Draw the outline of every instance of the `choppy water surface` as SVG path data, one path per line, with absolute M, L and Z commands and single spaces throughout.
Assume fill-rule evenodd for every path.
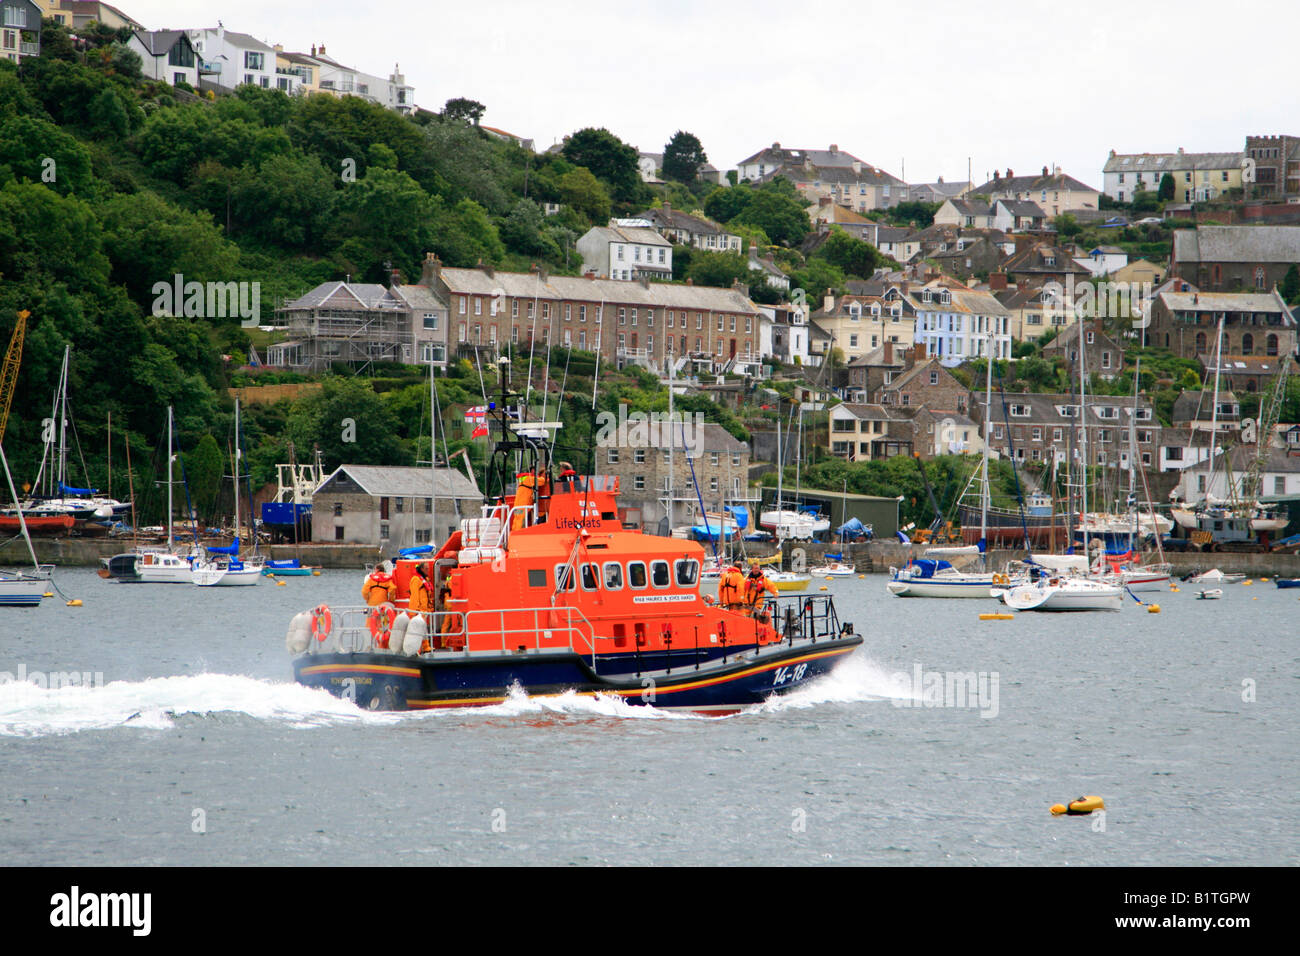
M 831 676 L 790 696 L 723 720 L 676 715 L 602 699 L 513 700 L 493 708 L 422 714 L 374 714 L 292 683 L 283 635 L 290 615 L 321 602 L 357 604 L 360 575 L 340 572 L 234 589 L 121 585 L 85 571 L 61 571 L 57 581 L 82 607 L 49 599 L 37 610 L 0 609 L 0 671 L 16 677 L 74 672 L 103 675 L 101 686 L 43 689 L 32 683 L 0 683 L 0 862 L 7 864 L 772 864 L 1295 864 L 1300 846 L 1296 801 L 1300 679 L 1296 634 L 1297 594 L 1262 582 L 1228 586 L 1221 602 L 1195 601 L 1195 589 L 1140 596 L 1163 606 L 1159 615 L 1131 603 L 1118 613 L 1021 616 L 1011 621 L 978 621 L 995 603 L 892 598 L 879 575 L 831 583 L 842 618 L 853 621 L 867 644 Z M 1052 818 L 1048 806 L 1088 793 L 1106 798 L 1106 818 Z

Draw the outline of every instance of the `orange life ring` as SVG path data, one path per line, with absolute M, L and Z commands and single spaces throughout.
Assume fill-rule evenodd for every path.
M 318 606 L 312 611 L 311 632 L 318 642 L 324 642 L 330 634 L 332 627 L 332 614 L 328 605 L 323 604 Z
M 397 609 L 393 604 L 386 602 L 373 609 L 369 616 L 368 626 L 376 645 L 383 649 L 388 649 L 393 625 L 397 615 Z

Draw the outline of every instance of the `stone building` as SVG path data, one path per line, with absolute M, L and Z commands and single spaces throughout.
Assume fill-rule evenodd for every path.
M 661 520 L 668 516 L 668 499 L 671 495 L 673 506 L 668 528 L 700 522 L 700 500 L 707 512 L 719 511 L 723 505 L 746 505 L 758 500 L 749 487 L 750 448 L 719 425 L 707 422 L 697 427 L 688 415 L 683 435 L 682 426 L 665 423 L 656 428 L 651 424 L 639 432 L 634 418 L 616 439 L 597 443 L 595 468 L 597 473 L 617 476 L 620 480 L 619 501 L 624 524 L 652 531 L 661 531 Z
M 388 466 L 342 465 L 323 481 L 312 496 L 313 542 L 374 545 L 384 557 L 392 557 L 402 548 L 431 543 L 439 545 L 458 527 L 461 518 L 478 517 L 482 496 L 466 474 L 455 469 Z

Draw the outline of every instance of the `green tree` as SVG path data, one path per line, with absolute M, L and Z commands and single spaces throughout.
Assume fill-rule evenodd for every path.
M 441 115 L 446 120 L 470 124 L 478 126 L 486 108 L 483 104 L 474 100 L 460 97 L 447 100 Z
M 752 201 L 735 217 L 737 222 L 743 225 L 750 225 L 762 229 L 774 242 L 796 246 L 811 230 L 811 223 L 802 202 L 785 193 L 779 188 L 768 188 L 769 184 L 755 191 Z
M 590 223 L 598 225 L 606 223 L 609 219 L 611 208 L 610 196 L 599 180 L 586 168 L 575 168 L 560 176 L 556 184 L 556 190 L 558 201 L 582 214 Z
M 729 288 L 736 279 L 748 285 L 751 280 L 747 257 L 736 253 L 720 252 L 698 252 L 692 259 L 687 274 L 696 285 L 711 286 Z
M 544 234 L 545 217 L 540 207 L 530 199 L 521 199 L 515 204 L 510 213 L 502 223 L 499 230 L 501 238 L 509 249 L 523 255 L 534 255 L 554 259 L 559 258 L 560 252 L 554 241 Z
M 494 225 L 483 208 L 472 200 L 465 198 L 448 208 L 440 200 L 436 200 L 431 239 L 431 249 L 448 265 L 459 267 L 472 267 L 480 260 L 491 265 L 501 261 L 505 254 L 505 248 Z
M 1279 292 L 1288 304 L 1297 304 L 1300 300 L 1300 269 L 1293 263 L 1288 269 L 1279 288 Z
M 729 223 L 740 215 L 754 199 L 755 191 L 748 185 L 735 185 L 728 187 L 719 187 L 710 192 L 704 199 L 703 210 L 707 216 L 721 223 Z
M 0 170 L 7 166 L 12 176 L 36 183 L 43 183 L 62 195 L 88 192 L 92 179 L 90 152 L 78 140 L 47 120 L 28 116 L 17 116 L 0 124 Z
M 561 151 L 565 158 L 576 165 L 585 167 L 597 177 L 610 185 L 615 198 L 621 201 L 630 201 L 636 196 L 640 182 L 637 151 L 604 128 L 585 128 L 572 134 L 565 142 Z
M 335 202 L 337 178 L 324 168 L 316 157 L 295 151 L 267 159 L 255 174 L 237 177 L 231 188 L 231 198 L 240 233 L 252 236 L 273 246 L 290 249 L 311 249 L 320 245 L 331 218 Z
M 224 458 L 216 440 L 210 432 L 205 432 L 192 451 L 183 455 L 185 476 L 198 517 L 204 523 L 210 523 L 216 512 L 215 505 L 221 490 L 221 484 L 224 471 Z
M 884 262 L 884 258 L 875 247 L 864 241 L 852 236 L 839 227 L 833 227 L 830 235 L 815 254 L 841 269 L 845 274 L 869 279 Z
M 708 161 L 707 156 L 698 138 L 694 134 L 678 130 L 666 145 L 663 154 L 663 175 L 668 179 L 689 184 L 697 179 L 700 170 Z
M 334 260 L 341 269 L 355 276 L 368 276 L 375 280 L 383 278 L 383 262 L 388 261 L 396 268 L 415 274 L 426 250 L 430 247 L 430 228 L 433 218 L 433 206 L 430 198 L 406 172 L 372 168 L 364 178 L 342 189 L 338 197 L 335 217 L 327 236 L 327 241 L 335 244 Z
M 1174 178 L 1171 173 L 1167 172 L 1162 175 L 1158 189 L 1157 198 L 1162 201 L 1172 201 L 1175 197 L 1175 193 L 1176 187 Z
M 287 434 L 301 454 L 315 447 L 320 447 L 326 468 L 331 470 L 342 464 L 407 465 L 412 463 L 398 436 L 400 423 L 365 379 L 331 377 L 326 379 L 321 390 L 301 396 L 294 404 L 287 420 Z
M 232 281 L 238 265 L 238 249 L 224 238 L 207 213 L 186 211 L 150 191 L 116 196 L 101 204 L 97 210 L 104 224 L 103 247 L 113 264 L 113 280 L 123 284 L 138 303 L 152 302 L 155 297 L 153 286 L 159 282 L 171 283 L 175 274 L 183 274 L 185 281 Z

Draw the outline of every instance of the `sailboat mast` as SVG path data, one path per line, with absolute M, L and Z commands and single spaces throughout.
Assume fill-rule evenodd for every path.
M 437 523 L 437 489 L 436 466 L 436 448 L 437 426 L 435 370 L 432 348 L 430 346 L 430 400 L 431 434 L 430 464 L 431 468 L 431 502 L 430 511 L 431 531 L 430 542 L 433 548 L 438 548 Z
M 1211 434 L 1206 465 L 1206 488 L 1202 504 L 1208 503 L 1213 474 L 1215 451 L 1217 440 L 1217 426 L 1218 394 L 1220 382 L 1221 357 L 1222 339 L 1225 313 L 1221 312 L 1216 337 L 1214 390 L 1212 396 L 1212 413 Z
M 65 346 L 65 352 L 61 374 L 60 388 L 59 443 L 59 461 L 57 473 L 57 493 L 62 496 L 62 486 L 66 484 L 66 438 L 67 414 L 67 384 L 70 350 L 70 346 Z
M 676 438 L 674 424 L 674 377 L 675 365 L 670 354 L 669 359 L 669 440 L 668 447 L 669 453 L 667 487 L 667 504 L 666 509 L 669 533 L 672 533 L 675 518 L 674 483 L 675 455 L 674 451 Z
M 240 534 L 240 467 L 241 451 L 239 438 L 240 432 L 240 402 L 236 398 L 235 405 L 235 421 L 236 439 L 234 453 L 234 534 L 237 541 Z
M 984 426 L 983 471 L 983 484 L 981 496 L 981 541 L 987 548 L 987 520 L 990 501 L 989 471 L 991 428 L 991 415 L 992 343 L 992 337 L 990 333 L 986 350 L 986 410 Z
M 1082 317 L 1076 319 L 1076 333 L 1079 339 L 1080 419 L 1082 424 L 1081 443 L 1081 507 L 1084 557 L 1090 564 L 1090 556 L 1088 532 L 1088 508 L 1087 489 L 1088 469 L 1086 399 L 1086 341 Z
M 172 469 L 174 444 L 173 431 L 173 407 L 168 405 L 168 435 L 167 468 L 168 504 L 167 513 L 167 547 L 170 553 L 174 546 L 173 537 L 173 490 Z

